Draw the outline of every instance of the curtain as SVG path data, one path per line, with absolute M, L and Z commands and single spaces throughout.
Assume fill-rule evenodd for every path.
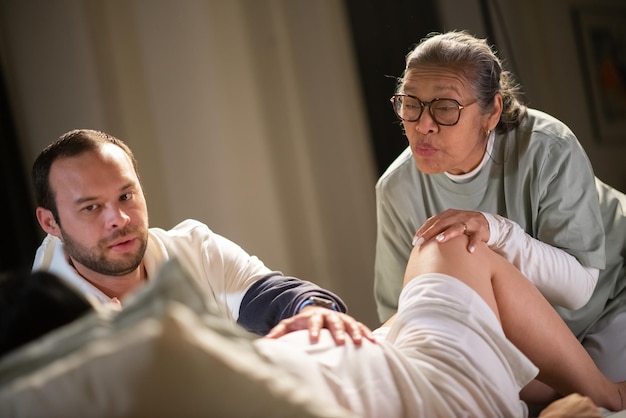
M 34 213 L 34 206 L 30 190 L 28 179 L 20 150 L 7 94 L 4 74 L 0 72 L 0 138 L 2 145 L 2 150 L 0 154 L 0 194 L 1 198 L 0 209 L 0 218 L 4 224 L 2 228 L 3 232 L 0 236 L 0 248 L 2 252 L 0 256 L 0 272 L 22 269 L 28 269 L 32 263 L 33 256 L 41 237 Z

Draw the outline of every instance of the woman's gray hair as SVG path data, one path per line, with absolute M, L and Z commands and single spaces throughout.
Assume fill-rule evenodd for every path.
M 486 40 L 477 38 L 464 31 L 451 31 L 444 33 L 432 33 L 423 38 L 406 57 L 406 65 L 403 75 L 398 81 L 398 92 L 403 88 L 404 80 L 409 71 L 418 67 L 444 67 L 457 72 L 467 80 L 483 112 L 489 112 L 493 105 L 493 99 L 498 91 L 503 96 L 503 110 L 495 130 L 502 132 L 506 132 L 518 126 L 526 114 L 526 106 L 521 103 L 521 91 L 512 74 L 503 68 L 501 61 Z

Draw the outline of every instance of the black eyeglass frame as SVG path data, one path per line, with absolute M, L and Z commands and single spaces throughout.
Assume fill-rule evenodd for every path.
M 461 105 L 457 100 L 448 98 L 436 98 L 428 102 L 420 100 L 420 99 L 412 95 L 401 93 L 393 95 L 390 99 L 394 112 L 399 119 L 406 122 L 417 122 L 421 117 L 426 107 L 428 107 L 430 115 L 434 122 L 441 126 L 454 126 L 459 122 L 462 110 L 467 107 L 477 102 L 477 99 L 465 105 Z M 442 123 L 438 121 L 436 116 L 433 114 L 431 104 L 444 100 L 445 100 L 454 102 L 458 108 L 458 115 L 456 121 L 453 123 Z M 407 97 L 416 100 L 420 105 L 420 112 L 417 118 L 412 120 L 402 118 L 398 112 L 396 105 L 396 100 L 401 97 Z

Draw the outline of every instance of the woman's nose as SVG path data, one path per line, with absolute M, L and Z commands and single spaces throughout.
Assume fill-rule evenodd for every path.
M 415 124 L 414 128 L 418 133 L 424 134 L 438 131 L 439 126 L 434 120 L 430 112 L 430 108 L 424 108 L 424 109 L 420 116 L 418 120 L 411 123 Z

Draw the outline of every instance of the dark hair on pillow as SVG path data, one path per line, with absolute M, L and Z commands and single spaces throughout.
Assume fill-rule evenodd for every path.
M 85 297 L 69 286 L 56 276 L 48 272 L 14 271 L 0 274 L 0 357 L 42 336 L 55 329 L 71 322 L 93 309 Z

